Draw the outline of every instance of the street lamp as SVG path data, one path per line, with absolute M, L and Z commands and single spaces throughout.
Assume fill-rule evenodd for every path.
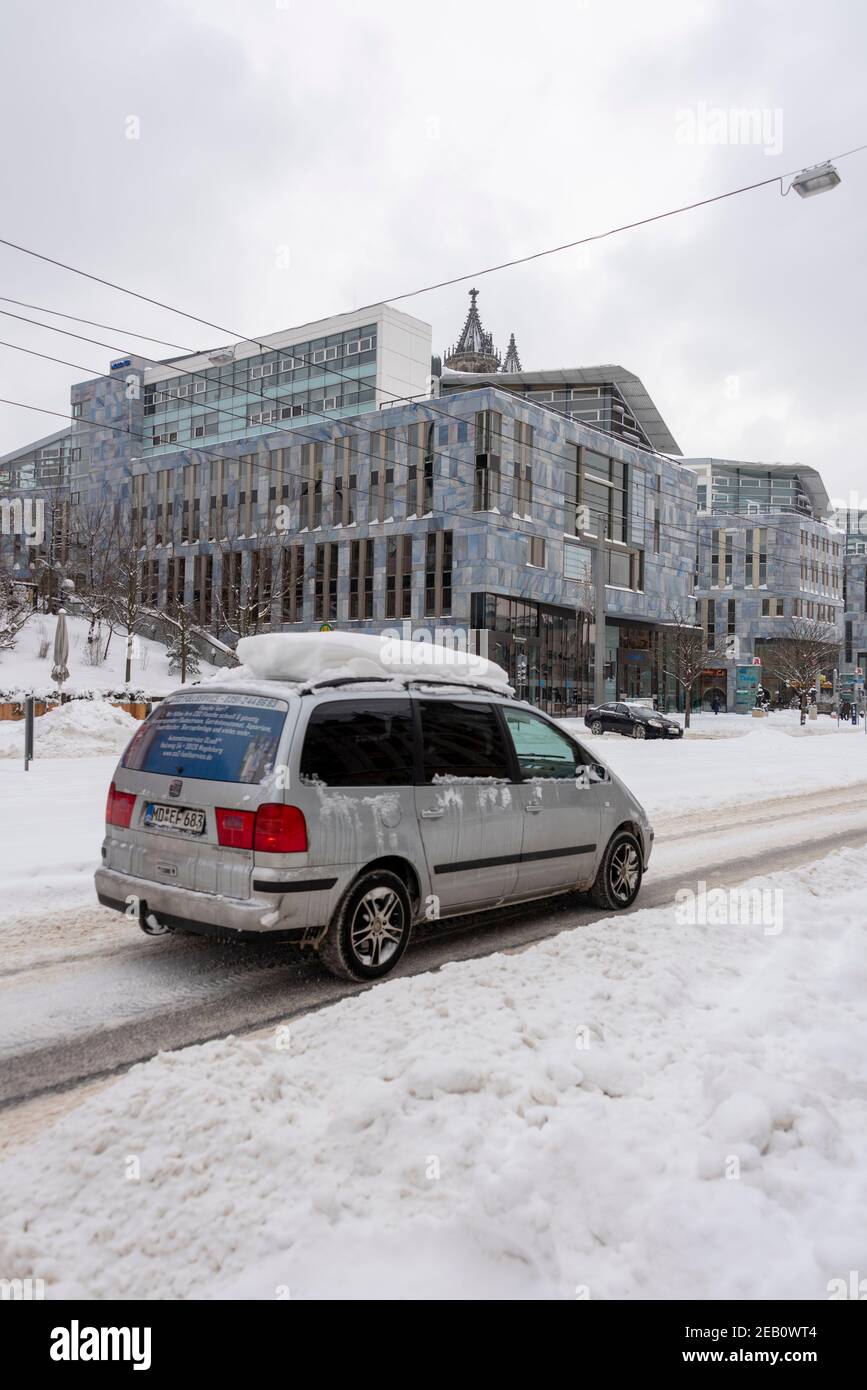
M 791 185 L 801 198 L 806 198 L 834 188 L 842 181 L 835 167 L 829 160 L 825 162 L 808 168 L 802 171 L 796 176 Z

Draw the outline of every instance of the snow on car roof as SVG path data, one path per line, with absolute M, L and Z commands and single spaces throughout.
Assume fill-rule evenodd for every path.
M 508 694 L 512 693 L 507 674 L 502 667 L 482 656 L 431 640 L 427 633 L 412 641 L 386 633 L 380 635 L 331 631 L 322 633 L 271 633 L 245 638 L 238 641 L 237 654 L 243 666 L 231 673 L 235 681 L 242 674 L 254 679 L 304 685 L 341 680 L 407 681 L 411 679 L 441 681 L 462 685 L 487 687 Z

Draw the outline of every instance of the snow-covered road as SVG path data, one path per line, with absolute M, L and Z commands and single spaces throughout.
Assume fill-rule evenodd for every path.
M 45 1278 L 48 1295 L 108 1298 L 461 1298 L 826 1298 L 829 1281 L 867 1267 L 867 1113 L 864 902 L 867 856 L 862 850 L 842 850 L 820 862 L 753 885 L 766 894 L 782 893 L 780 927 L 683 920 L 671 906 L 585 924 L 537 945 L 386 982 L 336 1005 L 275 1026 L 258 1041 L 232 1038 L 160 1056 L 102 1089 L 36 1139 L 11 1150 L 0 1164 L 0 1266 L 11 1275 Z
M 233 946 L 186 937 L 148 941 L 133 925 L 93 904 L 92 871 L 102 832 L 104 790 L 113 770 L 113 756 L 39 759 L 27 773 L 7 760 L 0 770 L 4 787 L 0 825 L 6 856 L 0 943 L 0 1101 L 28 1096 L 120 1068 L 164 1049 L 262 1026 L 266 1021 L 320 1006 L 352 991 L 282 946 Z M 657 831 L 656 849 L 639 903 L 644 907 L 670 902 L 679 887 L 699 881 L 737 884 L 751 875 L 799 863 L 841 845 L 867 842 L 867 740 L 860 731 L 819 722 L 802 735 L 794 717 L 778 716 L 776 722 L 706 717 L 697 721 L 690 737 L 677 745 L 580 734 L 621 774 L 649 808 Z M 518 946 L 597 919 L 599 915 L 572 898 L 421 931 L 402 969 L 417 974 L 455 958 L 464 959 Z
M 25 1098 L 120 1068 L 165 1050 L 256 1028 L 360 992 L 360 987 L 338 982 L 284 946 L 227 944 L 191 937 L 148 940 L 134 925 L 98 908 L 83 910 L 70 921 L 68 939 L 58 946 L 55 936 L 40 962 L 19 932 L 18 965 L 14 951 L 0 976 L 0 1102 Z M 848 790 L 843 810 L 837 792 L 756 802 L 748 811 L 719 812 L 713 826 L 696 827 L 694 815 L 658 817 L 658 841 L 637 910 L 672 902 L 678 890 L 702 882 L 732 888 L 756 874 L 803 863 L 837 847 L 867 845 L 867 783 Z M 456 959 L 464 960 L 518 947 L 600 920 L 601 913 L 572 896 L 436 925 L 418 932 L 401 972 L 418 975 Z M 39 918 L 23 918 L 22 932 L 38 930 Z

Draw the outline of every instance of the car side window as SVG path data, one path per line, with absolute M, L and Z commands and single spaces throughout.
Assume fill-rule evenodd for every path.
M 331 787 L 378 786 L 408 785 L 414 783 L 414 729 L 411 705 L 408 699 L 353 700 L 322 703 L 314 709 L 308 722 L 302 754 L 300 771 L 302 778 L 321 782 Z
M 563 734 L 546 721 L 534 714 L 521 710 L 506 707 L 504 714 L 515 749 L 522 776 L 528 778 L 536 777 L 551 778 L 575 778 L 577 767 L 582 765 L 582 759 L 576 746 Z
M 419 701 L 422 741 L 423 778 L 427 784 L 445 778 L 493 778 L 510 780 L 511 774 L 505 740 L 494 708 L 491 704 L 446 700 Z

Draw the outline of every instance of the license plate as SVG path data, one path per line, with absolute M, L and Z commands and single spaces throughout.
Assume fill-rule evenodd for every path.
M 202 834 L 205 828 L 206 819 L 204 810 L 153 803 L 146 805 L 144 821 L 145 826 L 162 830 L 167 829 L 192 834 Z

